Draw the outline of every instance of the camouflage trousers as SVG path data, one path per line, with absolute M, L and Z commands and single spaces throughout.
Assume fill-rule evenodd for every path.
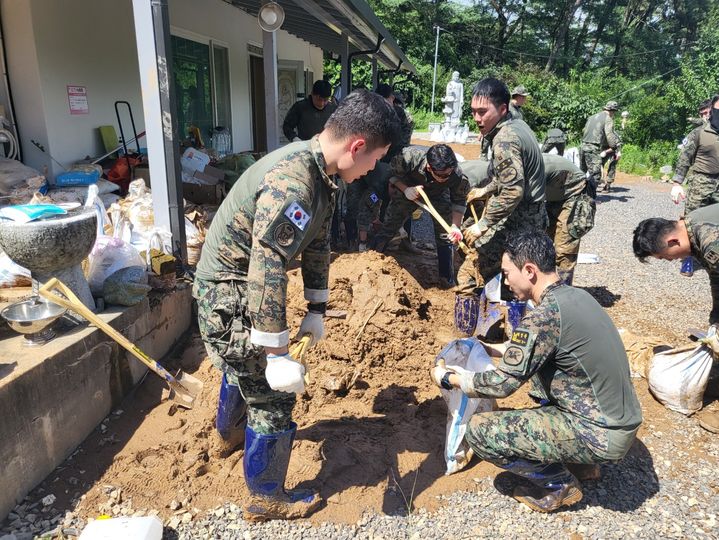
M 583 172 L 589 173 L 588 180 L 595 189 L 602 183 L 602 170 L 604 165 L 609 161 L 606 177 L 604 181 L 607 185 L 611 185 L 615 179 L 617 164 L 617 160 L 614 159 L 614 155 L 610 154 L 603 158 L 599 155 L 601 151 L 598 146 L 588 145 L 582 145 L 580 155 L 580 167 Z
M 296 399 L 295 394 L 272 390 L 265 377 L 266 359 L 264 348 L 250 343 L 251 323 L 247 307 L 247 296 L 242 283 L 237 281 L 210 282 L 196 279 L 193 288 L 193 297 L 197 300 L 199 329 L 209 357 L 213 364 L 225 374 L 229 383 L 238 386 L 248 406 L 248 425 L 257 432 L 263 434 L 276 433 L 290 429 L 291 415 Z
M 507 240 L 515 233 L 525 228 L 531 228 L 536 230 L 545 231 L 547 227 L 547 215 L 544 202 L 531 204 L 520 204 L 507 219 L 490 228 L 475 244 L 473 252 L 462 261 L 457 276 L 457 293 L 462 294 L 473 294 L 496 275 L 501 272 L 501 259 Z
M 468 443 L 478 457 L 501 467 L 517 459 L 533 460 L 542 463 L 571 463 L 586 464 L 606 462 L 607 460 L 596 454 L 592 449 L 606 447 L 608 440 L 606 430 L 579 428 L 573 417 L 553 406 L 545 406 L 533 409 L 488 412 L 475 414 L 470 420 L 465 436 Z
M 348 203 L 348 218 L 356 220 L 358 230 L 366 232 L 370 230 L 371 224 L 379 219 L 382 201 L 379 195 L 374 192 L 371 188 L 363 183 L 357 181 L 348 185 L 347 197 Z
M 574 197 L 566 201 L 562 202 L 547 203 L 546 207 L 549 224 L 547 229 L 547 233 L 553 240 L 556 253 L 556 260 L 557 272 L 562 281 L 571 286 L 580 248 L 580 239 L 575 238 L 569 233 L 568 226 L 571 213 L 576 201 Z
M 685 203 L 685 214 L 702 207 L 714 204 L 719 202 L 719 175 L 713 175 L 711 176 L 698 173 L 691 173 L 686 176 L 687 188 L 687 197 Z
M 396 190 L 393 194 L 389 205 L 386 212 L 382 228 L 376 238 L 376 245 L 378 250 L 382 251 L 384 246 L 393 238 L 403 224 L 419 207 L 414 202 L 407 199 L 401 191 Z M 436 210 L 448 224 L 451 224 L 452 212 L 449 196 L 446 192 L 444 196 L 438 200 L 436 199 L 431 201 Z M 437 246 L 448 245 L 452 244 L 443 228 L 433 219 L 435 241 Z

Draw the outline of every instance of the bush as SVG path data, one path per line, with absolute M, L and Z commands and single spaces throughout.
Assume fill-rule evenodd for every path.
M 665 165 L 670 165 L 674 167 L 678 158 L 679 151 L 674 143 L 665 141 L 656 141 L 651 143 L 644 149 L 632 144 L 627 144 L 623 145 L 621 151 L 622 155 L 618 165 L 619 170 L 626 173 L 646 176 L 650 175 L 656 178 L 661 176 L 659 169 Z
M 433 115 L 428 109 L 421 109 L 415 110 L 409 107 L 408 110 L 411 114 L 414 120 L 414 125 L 413 129 L 417 131 L 427 131 L 429 123 L 439 122 L 443 122 L 443 115 L 436 111 Z

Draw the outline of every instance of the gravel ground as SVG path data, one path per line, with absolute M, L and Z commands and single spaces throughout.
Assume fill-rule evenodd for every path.
M 278 521 L 252 526 L 241 519 L 241 509 L 230 503 L 204 515 L 184 515 L 166 524 L 164 539 L 297 539 L 301 538 L 378 539 L 548 538 L 590 539 L 633 538 L 718 538 L 719 484 L 716 473 L 719 456 L 719 437 L 700 429 L 695 420 L 664 409 L 647 393 L 645 380 L 634 379 L 646 419 L 637 442 L 622 463 L 602 466 L 602 480 L 586 483 L 582 502 L 569 510 L 553 514 L 535 514 L 509 497 L 514 480 L 507 473 L 475 478 L 476 488 L 470 492 L 446 493 L 439 511 L 431 513 L 421 509 L 397 516 L 367 514 L 355 524 L 345 525 Z M 658 333 L 679 342 L 689 326 L 705 327 L 710 302 L 708 279 L 703 271 L 690 279 L 678 275 L 678 263 L 654 262 L 647 266 L 638 264 L 631 253 L 631 232 L 640 220 L 651 216 L 676 217 L 680 211 L 669 200 L 666 186 L 627 183 L 608 196 L 600 196 L 596 227 L 583 241 L 582 252 L 599 254 L 601 264 L 579 266 L 574 284 L 590 289 L 600 300 L 618 324 L 638 332 Z M 67 513 L 53 522 L 69 537 L 83 526 Z M 19 532 L 25 519 L 16 521 L 18 535 L 2 536 L 12 530 L 0 531 L 0 540 L 33 537 Z M 414 230 L 429 233 L 425 220 Z

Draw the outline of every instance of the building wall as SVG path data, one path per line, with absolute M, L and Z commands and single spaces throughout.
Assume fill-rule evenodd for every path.
M 29 142 L 31 138 L 40 142 L 53 157 L 66 166 L 86 156 L 96 156 L 104 153 L 97 130 L 99 125 L 114 125 L 119 134 L 113 103 L 117 100 L 130 101 L 138 132 L 144 129 L 142 105 L 131 0 L 64 0 L 60 2 L 41 0 L 0 0 L 9 75 L 25 163 L 41 170 L 47 165 L 53 175 L 63 170 Z M 261 44 L 262 36 L 255 18 L 221 0 L 173 0 L 170 4 L 170 25 L 185 37 L 194 35 L 215 40 L 229 48 L 233 135 L 234 151 L 250 150 L 252 144 L 247 43 Z M 280 60 L 300 60 L 319 78 L 322 74 L 322 50 L 280 30 L 278 34 L 278 53 Z M 90 114 L 70 115 L 67 85 L 86 86 Z M 129 121 L 123 121 L 127 132 L 131 131 Z

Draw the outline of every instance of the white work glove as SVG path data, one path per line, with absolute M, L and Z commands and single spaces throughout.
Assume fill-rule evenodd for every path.
M 297 337 L 300 338 L 306 334 L 311 334 L 310 346 L 314 345 L 324 337 L 324 319 L 323 314 L 309 311 L 302 320 Z
M 717 335 L 717 326 L 713 325 L 708 328 L 706 337 L 699 340 L 702 343 L 708 347 L 712 351 L 715 358 L 719 357 L 719 335 Z
M 463 237 L 461 230 L 455 225 L 451 225 L 451 230 L 448 234 L 448 239 L 455 245 L 459 244 L 462 241 Z
M 469 246 L 473 246 L 477 239 L 479 239 L 488 229 L 481 219 L 480 222 L 474 224 L 468 228 L 464 230 L 464 240 Z
M 605 150 L 605 151 L 600 152 L 600 156 L 601 158 L 605 158 L 607 156 L 608 152 L 608 151 Z
M 301 139 L 297 136 L 295 136 L 292 140 L 292 142 L 297 142 L 303 140 Z
M 408 186 L 403 192 L 406 198 L 412 201 L 414 201 L 420 198 L 420 195 L 419 190 L 423 188 L 416 186 Z
M 267 354 L 267 366 L 265 372 L 265 376 L 269 385 L 273 390 L 278 391 L 292 393 L 304 393 L 305 389 L 304 379 L 305 371 L 305 367 L 300 363 L 293 359 L 289 353 L 282 355 Z
M 617 161 L 621 158 L 621 153 L 622 152 L 618 151 L 614 154 L 614 160 Z
M 687 197 L 684 189 L 682 185 L 678 183 L 674 183 L 671 190 L 671 198 L 674 203 L 678 204 Z

